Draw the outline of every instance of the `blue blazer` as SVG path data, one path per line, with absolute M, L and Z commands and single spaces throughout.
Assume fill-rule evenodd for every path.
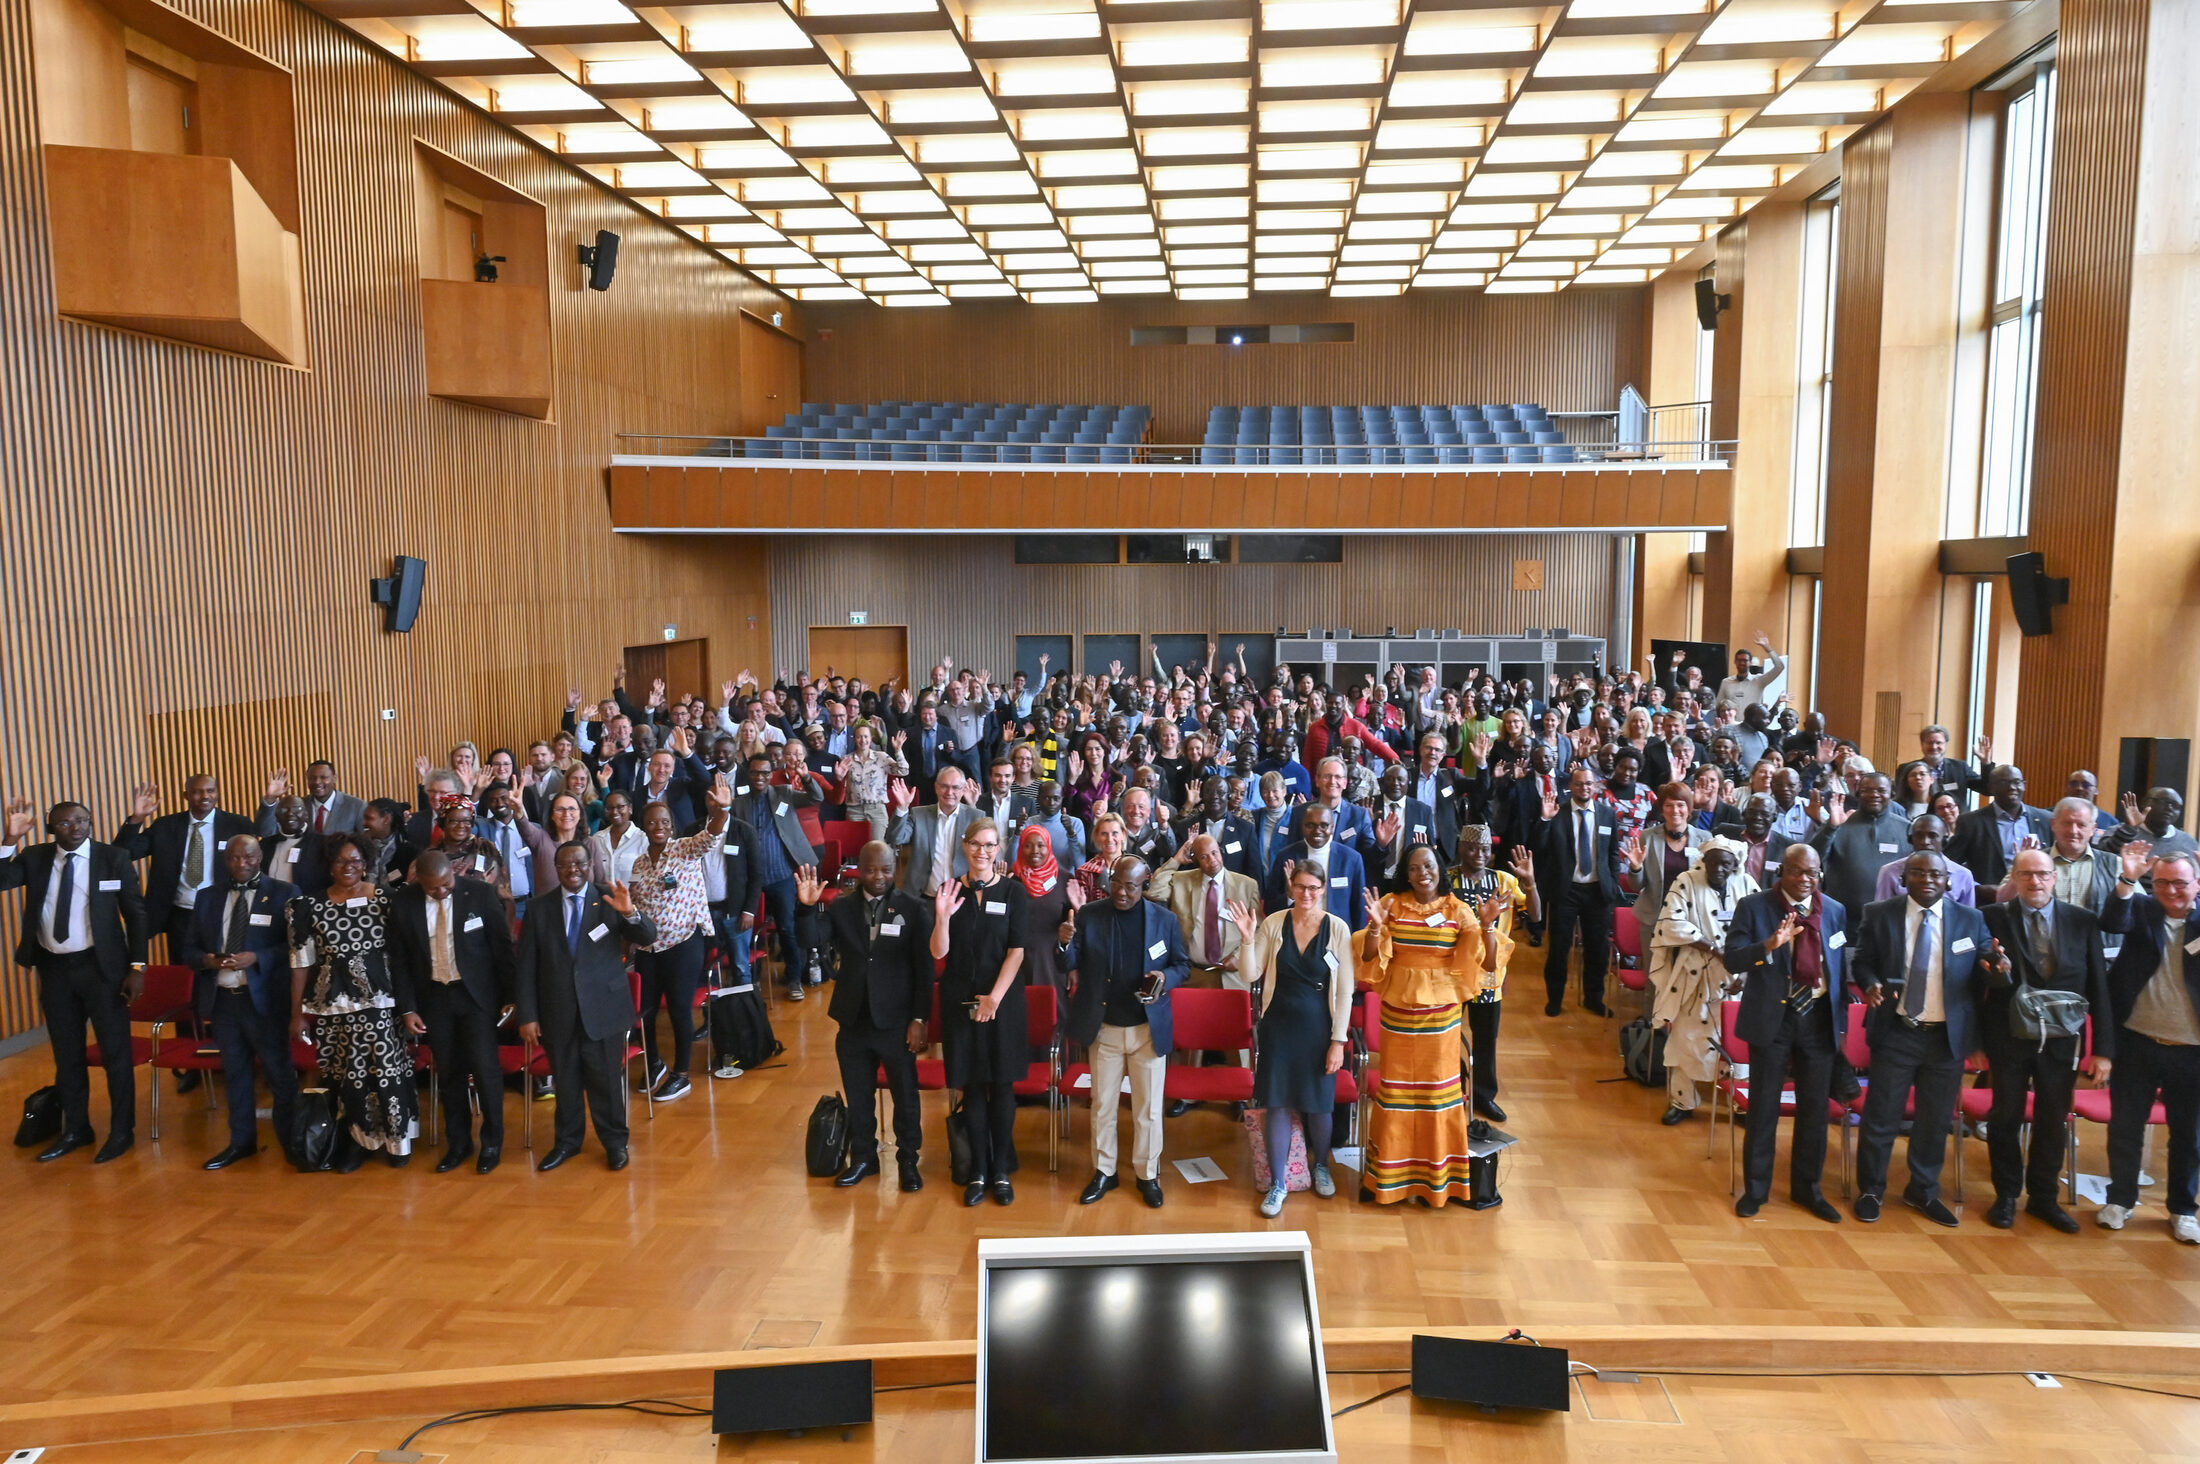
M 1232 816 L 1222 820 L 1222 828 L 1215 833 L 1226 870 L 1246 876 L 1258 883 L 1264 879 L 1266 871 L 1261 861 L 1256 826 L 1251 820 Z M 1211 821 L 1205 819 L 1182 820 L 1172 831 L 1180 848 L 1197 834 L 1198 828 Z
M 1332 836 L 1334 843 L 1356 850 L 1364 861 L 1373 859 L 1380 852 L 1374 837 L 1373 824 L 1368 808 L 1348 801 L 1332 812 L 1335 816 Z M 1314 805 L 1311 800 L 1296 807 L 1292 823 L 1294 836 L 1303 837 L 1303 821 L 1306 811 Z
M 2108 970 L 2108 992 L 2115 1023 L 2120 1029 L 2128 1020 L 2139 992 L 2152 980 L 2163 960 L 2165 937 L 2163 908 L 2152 895 L 2111 896 L 2103 905 L 2098 923 L 2102 932 L 2123 936 L 2122 946 Z M 2190 940 L 2200 938 L 2200 917 L 2187 922 L 2188 954 L 2184 966 L 2186 991 L 2200 1011 L 2200 960 L 2190 950 Z
M 1988 982 L 1979 962 L 1987 954 L 1990 933 L 1979 911 L 1944 898 L 1941 903 L 1940 942 L 1944 966 L 1943 1002 L 1950 1046 L 1959 1058 L 1977 1051 L 1981 1038 L 1980 1006 Z M 1909 959 L 1906 938 L 1908 896 L 1904 894 L 1866 906 L 1860 922 L 1851 976 L 1860 993 L 1906 975 Z M 1897 1021 L 1897 1003 L 1890 998 L 1866 1014 L 1867 1033 L 1875 1040 Z
M 299 892 L 297 886 L 263 876 L 254 892 L 247 932 L 247 947 L 257 959 L 245 972 L 247 988 L 256 1009 L 264 1015 L 289 1013 L 291 980 L 287 905 Z M 217 987 L 216 973 L 203 967 L 204 956 L 220 953 L 226 941 L 221 916 L 233 886 L 226 875 L 199 891 L 181 944 L 180 961 L 194 971 L 193 1006 L 201 1021 L 211 1020 Z
M 1366 921 L 1365 900 L 1365 867 L 1358 853 L 1348 845 L 1333 839 L 1327 900 L 1328 912 L 1344 922 L 1355 932 L 1365 927 Z M 1283 869 L 1284 863 L 1305 860 L 1308 848 L 1302 840 L 1295 840 L 1283 848 L 1268 874 L 1264 887 L 1265 909 L 1270 914 L 1290 907 L 1290 899 Z
M 1173 1050 L 1172 1006 L 1166 995 L 1182 984 L 1189 973 L 1189 960 L 1179 924 L 1172 911 L 1147 899 L 1138 907 L 1142 925 L 1143 970 L 1161 970 L 1165 976 L 1163 998 L 1145 1007 L 1154 1051 L 1163 1057 Z M 1098 920 L 1128 918 L 1105 899 L 1089 902 L 1076 910 L 1076 929 L 1071 941 L 1059 950 L 1057 964 L 1062 969 L 1079 971 L 1076 993 L 1069 1000 L 1066 1028 L 1071 1040 L 1088 1045 L 1096 1038 L 1104 1021 L 1106 981 L 1096 956 L 1091 972 L 1084 969 L 1087 934 Z
M 1764 944 L 1781 923 L 1789 904 L 1776 890 L 1767 890 L 1741 899 L 1728 929 L 1723 955 L 1727 971 L 1746 977 L 1735 1033 L 1749 1044 L 1769 1044 L 1779 1039 L 1792 969 L 1793 943 L 1768 955 Z M 1842 1042 L 1847 1014 L 1848 942 L 1846 911 L 1822 892 L 1818 895 L 1828 990 L 1808 1019 L 1825 1023 L 1836 1050 Z

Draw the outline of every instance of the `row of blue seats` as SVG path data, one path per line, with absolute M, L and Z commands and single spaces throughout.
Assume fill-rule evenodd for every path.
M 1366 434 L 1410 431 L 1471 433 L 1552 430 L 1553 425 L 1542 407 L 1532 404 L 1363 407 L 1289 407 L 1283 406 L 1217 407 L 1210 410 L 1205 438 L 1210 442 L 1240 440 L 1281 429 L 1318 430 L 1335 434 L 1351 430 Z
M 949 429 L 927 427 L 834 428 L 787 426 L 766 427 L 766 438 L 877 442 L 1047 444 L 1136 444 L 1142 440 L 1143 423 L 1120 423 L 1106 428 L 1092 426 Z
M 1139 450 L 1135 439 L 1120 442 L 1037 440 L 1002 441 L 999 434 L 984 434 L 989 440 L 969 441 L 969 434 L 954 434 L 964 441 L 849 438 L 830 441 L 793 441 L 781 439 L 735 439 L 732 454 L 752 458 L 895 462 L 982 463 L 1127 464 L 1134 461 Z
M 1562 442 L 1529 445 L 1336 444 L 1274 445 L 1265 444 L 1203 445 L 1200 452 L 1201 464 L 1247 466 L 1299 465 L 1461 465 L 1573 463 L 1579 461 L 1575 447 Z
M 830 436 L 845 428 L 873 434 L 892 429 L 959 430 L 1111 430 L 1128 426 L 1142 436 L 1151 409 L 1138 406 L 1100 405 L 1081 406 L 975 403 L 883 403 L 868 407 L 809 403 L 798 413 L 789 413 L 782 424 L 799 436 Z

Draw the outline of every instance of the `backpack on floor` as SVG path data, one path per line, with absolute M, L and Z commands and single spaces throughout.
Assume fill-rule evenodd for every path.
M 1644 1019 L 1638 1018 L 1620 1028 L 1619 1043 L 1625 1076 L 1640 1085 L 1655 1088 L 1663 1088 L 1668 1078 L 1664 1057 L 1668 1032 L 1654 1028 Z
M 848 1110 L 838 1092 L 820 1097 L 808 1121 L 805 1144 L 806 1167 L 810 1176 L 822 1178 L 836 1175 L 845 1167 L 849 1148 Z
M 769 1017 L 752 981 L 713 991 L 708 1002 L 708 1031 L 711 1045 L 713 1070 L 731 1066 L 753 1071 L 783 1051 L 783 1046 L 775 1038 Z

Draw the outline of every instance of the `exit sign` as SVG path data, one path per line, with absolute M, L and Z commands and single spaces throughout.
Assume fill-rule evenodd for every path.
M 860 626 L 867 624 L 868 616 L 867 611 L 853 610 L 849 612 L 849 625 Z

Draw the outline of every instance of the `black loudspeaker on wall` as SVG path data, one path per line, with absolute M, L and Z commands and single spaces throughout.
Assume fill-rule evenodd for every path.
M 720 1435 L 847 1427 L 873 1421 L 873 1379 L 870 1359 L 849 1361 L 794 1364 L 717 1370 L 714 1375 L 712 1431 Z
M 395 633 L 410 632 L 420 609 L 426 564 L 422 559 L 400 555 L 394 560 L 392 573 L 389 577 L 370 580 L 372 602 L 385 608 L 385 630 Z
M 1470 1403 L 1488 1409 L 1506 1407 L 1570 1412 L 1569 1356 L 1565 1350 L 1524 1343 L 1469 1340 L 1415 1334 L 1412 1339 L 1412 1391 L 1415 1397 Z
M 1718 314 L 1731 306 L 1732 300 L 1731 294 L 1718 294 L 1714 280 L 1700 277 L 1695 283 L 1696 310 L 1700 328 L 1704 331 L 1716 330 Z
M 2052 632 L 2052 607 L 2069 603 L 2069 579 L 2046 576 L 2043 555 L 2037 552 L 2027 552 L 2008 556 L 2007 573 L 2012 611 L 2022 633 L 2027 636 L 2045 636 Z
M 612 283 L 617 261 L 620 238 L 618 234 L 608 230 L 598 230 L 593 244 L 578 245 L 579 264 L 588 271 L 587 287 L 598 292 L 608 291 Z

